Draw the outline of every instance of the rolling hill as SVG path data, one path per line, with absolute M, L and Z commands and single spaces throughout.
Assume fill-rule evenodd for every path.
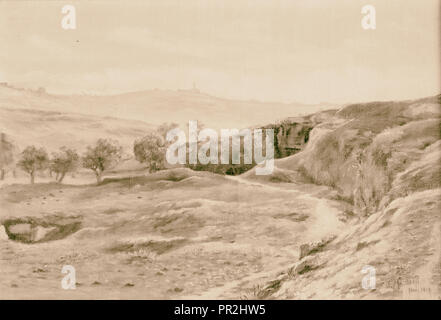
M 108 138 L 117 140 L 128 150 L 131 148 L 135 139 L 143 136 L 150 130 L 154 129 L 155 126 L 139 121 L 118 119 L 110 117 L 103 117 L 70 113 L 24 109 L 18 109 L 0 108 L 0 131 L 11 137 L 17 146 L 21 149 L 29 145 L 43 146 L 50 151 L 57 149 L 62 146 L 66 146 L 80 150 L 84 150 L 87 145 L 93 143 L 100 138 Z
M 214 97 L 196 90 L 150 90 L 113 95 L 100 96 L 86 95 L 59 95 L 49 94 L 43 91 L 15 88 L 3 83 L 0 87 L 0 108 L 19 109 L 28 109 L 68 113 L 78 113 L 103 117 L 112 117 L 133 120 L 141 120 L 153 125 L 159 125 L 165 122 L 176 122 L 184 129 L 190 120 L 199 120 L 207 127 L 215 129 L 226 128 L 241 128 L 266 124 L 286 117 L 312 113 L 330 107 L 328 104 L 317 105 L 272 103 L 268 102 L 230 100 Z

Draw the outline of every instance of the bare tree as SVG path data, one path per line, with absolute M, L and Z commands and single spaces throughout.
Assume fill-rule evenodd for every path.
M 48 166 L 48 156 L 46 151 L 43 147 L 38 149 L 34 146 L 28 146 L 22 153 L 19 161 L 18 166 L 30 175 L 30 183 L 34 185 L 35 177 L 35 172 L 46 169 Z
M 122 149 L 116 141 L 105 139 L 99 139 L 94 147 L 88 146 L 86 151 L 82 158 L 82 163 L 84 168 L 90 169 L 94 171 L 97 180 L 97 184 L 101 183 L 101 179 L 102 175 L 105 170 L 110 168 L 118 163 L 121 158 L 122 153 Z

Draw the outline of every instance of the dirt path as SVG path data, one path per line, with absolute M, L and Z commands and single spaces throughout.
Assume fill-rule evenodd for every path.
M 338 234 L 343 228 L 345 224 L 338 219 L 340 210 L 332 206 L 331 201 L 314 197 L 307 193 L 299 190 L 283 188 L 282 186 L 269 185 L 254 181 L 250 181 L 237 176 L 226 176 L 229 179 L 248 186 L 260 187 L 268 190 L 293 194 L 294 197 L 300 199 L 309 203 L 312 210 L 311 220 L 308 228 L 302 236 L 303 242 L 307 242 L 318 241 L 332 234 Z M 222 286 L 209 289 L 201 294 L 195 294 L 182 297 L 184 299 L 230 299 L 239 298 L 235 292 L 244 292 L 243 286 L 260 285 L 271 279 L 275 278 L 280 272 L 286 271 L 287 267 L 296 261 L 287 261 L 287 266 L 266 266 L 265 270 L 252 274 L 241 279 L 229 282 Z
M 274 191 L 289 193 L 292 193 L 296 198 L 305 200 L 309 203 L 311 208 L 314 208 L 313 214 L 314 222 L 308 226 L 308 230 L 305 234 L 305 242 L 312 241 L 321 240 L 321 238 L 337 233 L 345 226 L 337 217 L 341 213 L 339 209 L 332 205 L 332 201 L 311 196 L 310 194 L 299 190 L 283 188 L 282 186 L 269 185 L 254 181 L 250 181 L 238 176 L 227 176 L 228 179 L 250 186 L 256 186 Z

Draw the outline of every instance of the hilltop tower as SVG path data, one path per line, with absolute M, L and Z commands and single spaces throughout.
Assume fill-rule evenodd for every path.
M 193 81 L 193 87 L 191 91 L 195 93 L 200 93 L 200 91 L 197 87 L 195 81 Z

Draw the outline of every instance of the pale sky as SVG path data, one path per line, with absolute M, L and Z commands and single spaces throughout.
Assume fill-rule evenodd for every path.
M 105 94 L 150 89 L 180 89 L 191 88 L 194 82 L 201 91 L 225 98 L 288 102 L 348 102 L 416 98 L 440 93 L 440 31 L 439 24 L 440 0 L 196 0 L 174 1 L 165 0 L 149 1 L 0 1 L 0 80 L 21 86 L 34 87 L 44 86 L 52 93 L 84 93 Z M 67 3 L 76 6 L 77 30 L 65 30 L 61 28 L 61 7 Z M 375 5 L 378 25 L 376 30 L 363 30 L 361 26 L 361 8 L 366 4 Z

